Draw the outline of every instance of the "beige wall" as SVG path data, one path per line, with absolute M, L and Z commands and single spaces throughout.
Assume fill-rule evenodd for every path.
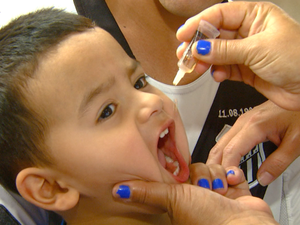
M 270 0 L 268 1 L 272 2 L 280 7 L 285 11 L 292 17 L 298 21 L 300 24 L 300 0 Z M 258 0 L 247 0 L 250 1 L 260 1 Z M 235 0 L 233 1 L 237 1 L 239 0 Z

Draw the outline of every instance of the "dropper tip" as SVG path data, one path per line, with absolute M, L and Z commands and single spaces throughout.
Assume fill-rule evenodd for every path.
M 179 69 L 173 81 L 173 85 L 175 85 L 176 86 L 184 76 L 185 74 L 185 72 L 183 70 Z

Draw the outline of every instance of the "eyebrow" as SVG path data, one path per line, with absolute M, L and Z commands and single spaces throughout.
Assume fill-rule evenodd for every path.
M 140 62 L 136 60 L 132 60 L 131 63 L 132 64 L 128 67 L 128 71 L 127 72 L 129 77 L 135 72 L 140 65 Z
M 79 113 L 80 115 L 84 114 L 84 112 L 88 106 L 93 100 L 94 99 L 98 96 L 106 92 L 114 85 L 115 81 L 115 77 L 112 77 L 112 78 L 108 80 L 104 83 L 101 84 L 87 93 L 83 98 L 83 99 L 81 102 L 79 109 Z
M 115 84 L 116 78 L 114 77 L 112 77 L 105 82 L 101 84 L 97 87 L 88 92 L 85 96 L 84 96 L 79 108 L 79 114 L 82 115 L 90 103 L 98 96 L 106 92 Z M 130 65 L 127 70 L 128 76 L 129 76 L 134 73 L 139 66 L 140 66 L 140 63 L 138 61 L 134 60 L 132 60 Z

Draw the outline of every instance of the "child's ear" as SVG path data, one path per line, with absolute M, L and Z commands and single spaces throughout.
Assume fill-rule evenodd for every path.
M 33 204 L 39 207 L 47 210 L 56 211 L 65 211 L 70 209 L 74 207 L 78 203 L 80 195 L 78 191 L 61 181 L 56 180 L 48 170 L 41 168 L 32 167 L 21 170 L 17 176 L 16 181 L 16 185 L 19 192 L 22 197 Z

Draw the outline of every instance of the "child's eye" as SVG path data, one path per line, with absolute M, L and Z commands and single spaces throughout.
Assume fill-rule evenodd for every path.
M 143 76 L 139 78 L 134 85 L 135 90 L 136 89 L 140 89 L 143 88 L 148 84 L 146 80 L 146 78 L 147 77 Z
M 106 119 L 114 114 L 114 113 L 116 109 L 116 105 L 112 103 L 108 105 L 103 109 L 103 110 L 100 115 L 98 119 L 98 121 Z

